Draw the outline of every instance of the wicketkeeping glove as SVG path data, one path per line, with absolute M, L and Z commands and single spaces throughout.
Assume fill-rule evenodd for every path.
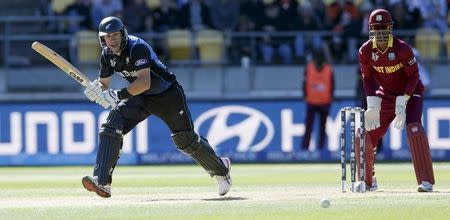
M 89 100 L 93 102 L 97 99 L 102 95 L 102 87 L 101 83 L 97 80 L 95 80 L 88 85 L 84 91 L 84 93 Z
M 396 99 L 395 112 L 396 116 L 394 120 L 394 127 L 398 129 L 403 129 L 405 124 L 406 118 L 406 107 L 409 97 L 408 95 L 405 95 L 401 96 L 397 96 Z
M 380 117 L 381 103 L 382 99 L 376 96 L 367 96 L 367 109 L 365 112 L 365 126 L 367 131 L 373 130 L 379 127 L 380 127 Z

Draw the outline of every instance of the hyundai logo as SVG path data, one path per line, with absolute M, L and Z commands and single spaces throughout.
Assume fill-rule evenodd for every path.
M 237 152 L 245 152 L 249 151 L 256 152 L 263 150 L 272 141 L 274 134 L 274 126 L 267 116 L 263 113 L 255 109 L 249 107 L 234 105 L 229 105 L 211 109 L 203 113 L 195 120 L 194 125 L 197 133 L 199 133 L 199 129 L 207 129 L 206 137 L 211 145 L 215 147 L 224 142 L 232 138 L 238 137 L 239 141 L 236 147 Z M 239 116 L 239 120 L 235 121 L 230 125 L 230 118 L 238 118 L 232 116 Z M 258 132 L 264 131 L 263 138 L 256 138 L 261 136 Z M 205 125 L 208 124 L 209 128 Z

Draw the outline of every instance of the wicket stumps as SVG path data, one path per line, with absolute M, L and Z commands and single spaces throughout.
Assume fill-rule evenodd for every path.
M 341 182 L 342 192 L 346 192 L 346 177 L 347 179 L 346 164 L 347 163 L 346 154 L 347 143 L 346 114 L 349 113 L 350 115 L 350 160 L 351 183 L 350 192 L 366 192 L 366 186 L 364 181 L 365 175 L 365 162 L 364 158 L 365 148 L 365 126 L 364 109 L 357 107 L 345 107 L 340 110 L 341 116 L 340 143 L 340 151 L 341 173 Z M 356 155 L 355 151 L 356 131 L 356 114 L 359 114 L 359 144 L 360 148 L 359 153 L 359 179 L 360 185 L 359 191 L 355 189 L 357 169 L 356 166 Z

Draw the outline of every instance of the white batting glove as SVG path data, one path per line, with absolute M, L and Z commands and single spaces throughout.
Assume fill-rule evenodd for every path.
M 406 107 L 409 97 L 408 95 L 405 95 L 401 96 L 397 96 L 396 99 L 395 112 L 396 116 L 394 120 L 394 127 L 398 129 L 403 129 L 405 124 L 406 118 Z
M 376 96 L 367 96 L 367 109 L 365 112 L 365 126 L 367 131 L 373 130 L 379 127 L 380 127 L 380 117 L 381 103 L 382 99 Z
M 99 98 L 101 96 L 102 92 L 102 87 L 101 83 L 97 80 L 95 80 L 88 85 L 84 91 L 84 93 L 89 100 L 93 102 Z
M 100 97 L 94 101 L 106 109 L 110 108 L 115 108 L 120 101 L 120 100 L 117 94 L 117 91 L 110 89 L 103 91 Z

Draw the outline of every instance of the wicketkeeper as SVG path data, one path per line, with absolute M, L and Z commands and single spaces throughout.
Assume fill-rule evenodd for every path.
M 417 191 L 422 192 L 432 192 L 435 182 L 428 139 L 422 124 L 421 118 L 423 109 L 423 98 L 424 88 L 420 79 L 416 59 L 410 46 L 405 42 L 393 36 L 392 31 L 393 22 L 390 13 L 383 9 L 377 9 L 372 12 L 369 18 L 369 27 L 371 38 L 359 48 L 359 58 L 367 100 L 367 109 L 365 113 L 366 141 L 365 157 L 366 163 L 366 180 L 369 190 L 377 190 L 377 184 L 374 174 L 374 165 L 377 142 L 386 132 L 390 124 L 394 121 L 394 127 L 400 129 L 406 128 L 407 137 L 418 186 Z

